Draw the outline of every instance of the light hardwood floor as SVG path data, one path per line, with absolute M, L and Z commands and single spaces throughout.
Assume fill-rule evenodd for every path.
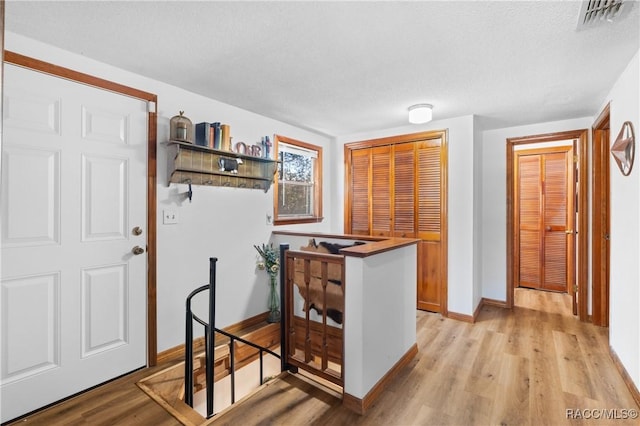
M 417 311 L 418 355 L 395 379 L 364 417 L 346 410 L 337 397 L 324 393 L 294 377 L 275 382 L 254 398 L 248 398 L 243 408 L 214 418 L 214 424 L 247 425 L 253 424 L 380 425 L 600 425 L 639 425 L 638 419 L 599 420 L 567 418 L 567 410 L 607 410 L 608 415 L 624 416 L 626 410 L 639 410 L 609 355 L 607 329 L 580 322 L 570 314 L 570 300 L 567 295 L 530 290 L 516 289 L 516 307 L 511 311 L 492 306 L 483 307 L 477 322 L 472 324 L 444 318 L 437 314 Z M 30 417 L 16 424 L 126 425 L 170 425 L 178 423 L 136 387 L 135 383 L 156 369 L 136 373 Z M 601 411 L 580 411 L 584 415 L 598 415 Z

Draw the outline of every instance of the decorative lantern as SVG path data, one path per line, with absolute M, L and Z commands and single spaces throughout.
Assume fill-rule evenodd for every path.
M 193 126 L 191 120 L 183 115 L 184 111 L 179 111 L 179 115 L 172 117 L 170 121 L 170 140 L 193 143 Z

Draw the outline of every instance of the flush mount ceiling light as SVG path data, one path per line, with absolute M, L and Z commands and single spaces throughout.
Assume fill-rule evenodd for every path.
M 417 124 L 424 123 L 428 122 L 432 120 L 432 112 L 433 106 L 430 104 L 416 104 L 408 108 L 409 114 L 409 122 L 413 124 Z

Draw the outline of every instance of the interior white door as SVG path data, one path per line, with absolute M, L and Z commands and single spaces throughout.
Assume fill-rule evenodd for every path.
M 4 98 L 4 138 L 2 156 L 2 259 L 0 303 L 1 337 L 1 419 L 6 421 L 146 365 L 146 179 L 147 104 L 143 101 L 15 66 L 5 65 Z M 137 255 L 131 250 L 137 246 L 145 251 Z

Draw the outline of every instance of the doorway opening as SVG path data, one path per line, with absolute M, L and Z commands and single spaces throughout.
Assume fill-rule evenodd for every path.
M 587 253 L 586 249 L 587 221 L 586 177 L 587 165 L 587 130 L 571 131 L 507 139 L 507 307 L 512 308 L 516 302 L 516 289 L 522 287 L 564 293 L 568 294 L 569 310 L 583 321 L 587 320 Z M 518 299 L 535 293 L 518 290 Z

